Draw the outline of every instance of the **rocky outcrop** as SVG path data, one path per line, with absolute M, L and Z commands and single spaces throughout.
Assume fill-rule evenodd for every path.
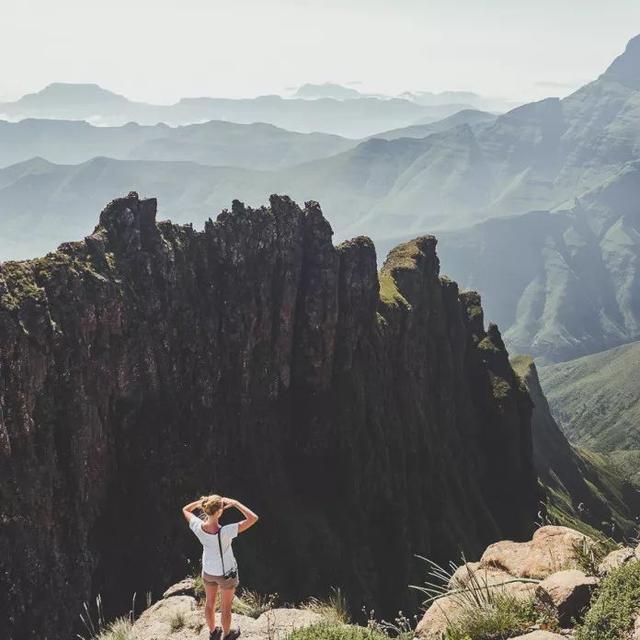
M 593 541 L 579 532 L 566 527 L 544 526 L 537 530 L 530 541 L 520 543 L 507 540 L 500 541 L 489 546 L 482 555 L 480 562 L 469 562 L 459 567 L 449 580 L 447 593 L 430 604 L 416 628 L 416 635 L 423 640 L 440 640 L 447 627 L 454 626 L 465 616 L 473 615 L 475 602 L 489 606 L 501 597 L 535 602 L 548 609 L 558 623 L 565 626 L 580 615 L 589 603 L 598 578 L 584 574 L 576 569 L 578 545 L 593 546 Z M 534 629 L 533 633 L 543 634 L 548 632 Z
M 497 327 L 485 331 L 479 297 L 440 277 L 435 238 L 422 237 L 392 250 L 378 277 L 374 246 L 363 237 L 333 247 L 331 228 L 314 202 L 302 209 L 285 197 L 272 197 L 270 208 L 250 209 L 237 202 L 202 231 L 155 220 L 156 202 L 131 195 L 108 204 L 93 234 L 39 260 L 0 265 L 0 609 L 8 612 L 7 638 L 69 635 L 82 602 L 98 592 L 111 613 L 127 610 L 132 593 L 155 592 L 184 574 L 187 559 L 197 564 L 199 547 L 184 525 L 178 507 L 207 490 L 237 496 L 260 512 L 261 523 L 236 542 L 242 581 L 264 592 L 277 591 L 290 602 L 341 585 L 354 608 L 372 604 L 383 615 L 411 606 L 407 585 L 422 578 L 415 552 L 442 560 L 458 556 L 461 548 L 472 555 L 497 538 L 527 538 L 536 512 L 537 491 L 531 458 L 530 399 L 511 368 Z

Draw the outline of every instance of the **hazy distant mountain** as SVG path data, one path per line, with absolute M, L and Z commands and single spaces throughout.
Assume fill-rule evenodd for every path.
M 572 442 L 606 453 L 627 470 L 636 481 L 640 481 L 640 386 L 637 381 L 640 368 L 640 341 L 629 344 L 560 364 L 542 368 L 540 372 L 541 381 L 553 413 L 566 435 Z
M 348 137 L 361 138 L 381 131 L 413 124 L 417 119 L 437 120 L 455 113 L 460 108 L 455 105 L 422 106 L 405 99 L 382 99 L 370 96 L 347 100 L 324 98 L 313 100 L 296 98 L 286 99 L 276 95 L 256 97 L 251 99 L 201 98 L 185 98 L 172 105 L 157 105 L 135 102 L 94 85 L 79 85 L 55 83 L 36 93 L 28 95 L 14 102 L 0 104 L 0 118 L 11 120 L 29 118 L 87 120 L 96 124 L 118 126 L 129 122 L 150 125 L 162 122 L 171 125 L 191 124 L 214 120 L 242 123 L 264 122 L 293 131 L 332 133 Z
M 512 353 L 531 353 L 542 362 L 565 360 L 604 349 L 640 337 L 640 161 L 625 166 L 618 174 L 579 199 L 571 209 L 554 212 L 542 211 L 511 217 L 490 220 L 463 230 L 439 233 L 439 254 L 446 270 L 464 286 L 480 290 L 485 307 L 499 325 Z
M 143 126 L 131 123 L 121 127 L 96 127 L 82 121 L 46 120 L 28 119 L 16 123 L 0 122 L 0 167 L 25 161 L 37 155 L 56 163 L 80 163 L 97 156 L 106 156 L 118 159 L 165 160 L 195 161 L 204 164 L 264 169 L 276 169 L 335 154 L 356 145 L 356 141 L 328 134 L 304 134 L 287 131 L 268 124 L 247 125 L 218 121 L 172 128 L 165 125 Z
M 61 242 L 82 237 L 91 232 L 95 221 L 86 212 L 98 209 L 117 194 L 138 189 L 141 195 L 156 193 L 159 200 L 159 216 L 173 219 L 177 222 L 192 222 L 202 225 L 209 216 L 215 215 L 241 193 L 245 193 L 249 202 L 263 202 L 274 189 L 269 186 L 271 173 L 230 168 L 206 166 L 188 162 L 123 161 L 106 158 L 96 158 L 78 165 L 59 165 L 36 159 L 0 170 L 0 260 L 38 256 L 52 250 Z
M 464 109 L 446 118 L 427 124 L 419 124 L 379 133 L 371 137 L 381 138 L 387 140 L 393 140 L 404 137 L 415 138 L 424 138 L 434 133 L 438 133 L 454 127 L 466 124 L 472 126 L 481 123 L 493 122 L 497 116 L 487 112 L 470 109 Z
M 135 103 L 120 95 L 104 89 L 95 84 L 79 84 L 53 83 L 38 92 L 26 95 L 12 103 L 0 104 L 0 111 L 5 111 L 9 114 L 40 116 L 46 113 L 45 117 L 66 119 L 71 109 L 75 112 L 74 118 L 89 118 L 101 113 L 110 113 L 118 110 L 130 108 L 134 105 L 143 103 Z
M 502 113 L 517 107 L 520 103 L 511 100 L 507 100 L 499 98 L 486 97 L 470 91 L 447 91 L 439 93 L 435 93 L 427 91 L 422 91 L 418 92 L 404 92 L 399 96 L 425 106 L 432 106 L 446 104 L 452 104 L 465 105 L 469 108 L 497 113 Z M 416 124 L 422 124 L 419 120 Z
M 319 84 L 314 84 L 308 83 L 299 87 L 293 97 L 307 99 L 332 98 L 341 100 L 348 99 L 356 99 L 362 96 L 360 92 L 352 88 L 329 82 Z

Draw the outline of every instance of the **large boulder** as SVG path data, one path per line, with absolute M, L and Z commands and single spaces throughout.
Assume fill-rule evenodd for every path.
M 624 547 L 626 548 L 617 549 L 608 554 L 601 562 L 599 565 L 598 570 L 599 575 L 605 576 L 612 570 L 621 566 L 632 560 L 637 560 L 636 552 L 632 548 Z
M 543 580 L 536 589 L 536 596 L 538 600 L 552 606 L 557 612 L 559 622 L 561 626 L 570 626 L 572 619 L 579 619 L 589 604 L 594 589 L 598 582 L 597 577 L 587 576 L 579 570 L 571 569 L 558 572 Z
M 493 544 L 488 547 L 481 558 L 482 565 L 496 567 L 514 576 L 528 578 L 543 579 L 550 575 L 559 571 L 577 566 L 575 549 L 580 545 L 585 544 L 593 547 L 594 541 L 587 536 L 567 527 L 557 526 L 545 526 L 536 530 L 531 541 L 520 543 L 509 541 L 501 541 Z

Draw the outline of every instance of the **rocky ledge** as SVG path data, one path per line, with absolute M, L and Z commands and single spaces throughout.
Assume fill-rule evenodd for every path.
M 129 636 L 133 640 L 208 640 L 209 633 L 204 621 L 204 613 L 202 603 L 192 595 L 182 594 L 169 590 L 165 597 L 144 611 L 132 626 Z M 262 613 L 255 618 L 237 613 L 232 614 L 232 628 L 240 628 L 243 640 L 282 640 L 295 629 L 321 623 L 323 619 L 322 615 L 309 610 L 292 608 L 273 608 Z

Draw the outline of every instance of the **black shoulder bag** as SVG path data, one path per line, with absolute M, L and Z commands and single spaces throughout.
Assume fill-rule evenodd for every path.
M 222 527 L 219 527 L 217 534 L 218 536 L 219 548 L 222 566 L 223 572 L 223 577 L 226 579 L 233 579 L 237 577 L 237 570 L 235 567 L 226 572 L 224 567 L 224 563 L 222 547 L 221 542 L 221 533 Z

